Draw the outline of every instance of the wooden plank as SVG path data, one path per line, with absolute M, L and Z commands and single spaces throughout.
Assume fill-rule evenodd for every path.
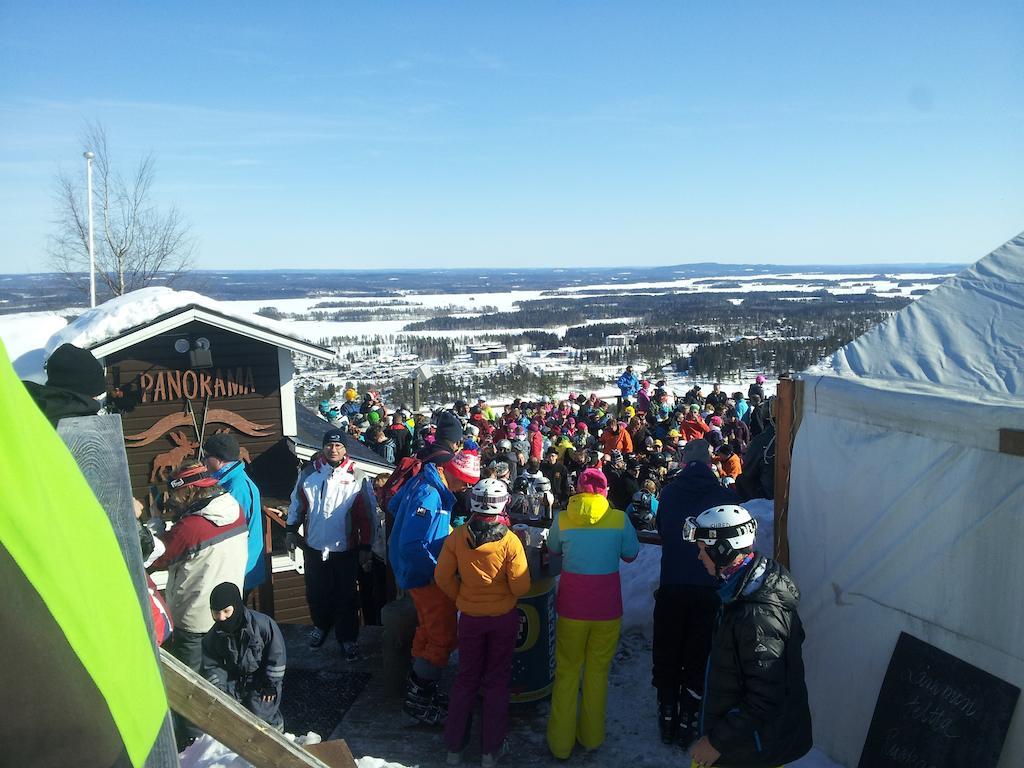
M 253 764 L 262 768 L 333 768 L 326 763 L 288 739 L 165 651 L 161 649 L 161 665 L 170 703 L 174 710 L 194 723 L 205 732 Z M 338 768 L 355 768 L 354 760 L 347 764 L 337 763 Z
M 355 760 L 344 739 L 336 739 L 306 746 L 305 749 L 319 758 L 333 768 L 346 768 L 356 765 Z
M 120 417 L 116 415 L 103 415 L 62 419 L 58 424 L 58 433 L 71 452 L 94 494 L 109 518 L 133 583 L 155 656 L 157 652 L 149 598 L 133 505 Z M 179 763 L 169 711 L 145 764 L 146 768 L 177 768 Z
M 999 452 L 1012 455 L 1024 456 L 1024 430 L 1003 428 L 999 430 Z
M 789 486 L 793 443 L 795 435 L 796 382 L 790 378 L 783 378 L 779 380 L 775 405 L 776 453 L 774 469 L 775 476 L 774 523 L 774 558 L 789 568 L 788 514 L 789 498 Z

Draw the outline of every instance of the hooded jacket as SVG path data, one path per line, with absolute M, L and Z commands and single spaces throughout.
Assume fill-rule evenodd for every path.
M 622 616 L 622 604 L 619 560 L 630 562 L 639 554 L 639 544 L 635 530 L 623 511 L 611 507 L 606 497 L 596 493 L 581 493 L 570 497 L 567 509 L 559 512 L 550 528 L 547 544 L 550 551 L 563 556 L 556 608 L 558 615 L 570 619 L 590 621 L 615 620 Z
M 94 398 L 78 392 L 51 385 L 43 385 L 30 381 L 24 381 L 23 383 L 33 400 L 54 427 L 61 418 L 96 415 L 100 409 L 101 403 Z
M 713 588 L 717 582 L 707 572 L 698 559 L 698 548 L 696 544 L 684 541 L 682 531 L 686 518 L 699 516 L 704 510 L 715 506 L 739 503 L 736 494 L 722 486 L 709 465 L 691 461 L 662 491 L 659 501 L 657 527 L 662 543 L 660 586 L 684 586 Z
M 614 450 L 618 450 L 625 454 L 633 453 L 633 443 L 628 431 L 620 426 L 615 432 L 609 429 L 604 430 L 600 437 L 600 443 L 604 453 L 609 454 Z
M 807 753 L 812 747 L 811 721 L 802 657 L 803 628 L 797 610 L 800 594 L 788 571 L 773 560 L 757 555 L 747 566 L 722 585 L 719 592 L 722 602 L 708 663 L 705 692 L 700 717 L 701 735 L 707 735 L 713 747 L 722 753 L 714 765 L 735 768 L 749 768 L 781 765 L 795 761 Z
M 204 637 L 202 643 L 202 675 L 219 689 L 233 696 L 243 696 L 246 692 L 273 689 L 280 693 L 286 666 L 286 644 L 281 631 L 275 621 L 265 614 L 243 608 L 244 623 L 237 635 L 223 631 L 214 625 Z
M 246 517 L 248 534 L 248 557 L 245 576 L 244 590 L 254 589 L 265 581 L 263 523 L 260 491 L 246 473 L 244 463 L 239 460 L 223 467 L 215 474 L 219 483 L 240 505 Z
M 228 581 L 242 588 L 248 555 L 247 537 L 248 531 L 244 514 L 238 502 L 220 487 L 220 494 L 192 508 L 165 534 L 160 537 L 165 547 L 164 553 L 149 566 L 149 572 L 167 570 L 168 574 L 165 595 L 175 628 L 197 633 L 206 633 L 214 624 L 209 608 L 210 593 L 217 584 Z
M 520 539 L 505 526 L 493 526 L 500 538 L 480 534 L 479 519 L 474 519 L 457 528 L 445 540 L 435 571 L 436 584 L 455 602 L 459 611 L 471 616 L 501 616 L 514 609 L 518 599 L 529 591 L 531 582 L 524 550 Z
M 451 513 L 455 504 L 455 497 L 444 482 L 436 464 L 426 463 L 418 474 L 404 485 L 400 493 L 392 499 L 394 522 L 389 542 L 388 553 L 398 586 L 404 590 L 426 586 L 431 583 L 441 550 L 450 531 Z

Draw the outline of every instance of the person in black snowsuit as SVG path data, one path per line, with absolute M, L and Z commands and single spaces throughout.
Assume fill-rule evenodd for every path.
M 724 407 L 728 398 L 728 395 L 720 389 L 721 385 L 717 383 L 713 385 L 713 391 L 706 396 L 705 404 L 711 406 L 716 409 L 720 407 Z
M 690 749 L 696 766 L 742 766 L 746 768 L 768 768 L 794 762 L 811 750 L 813 739 L 802 655 L 804 632 L 797 608 L 801 594 L 788 571 L 782 565 L 753 551 L 755 523 L 742 507 L 727 506 L 709 509 L 690 521 L 700 552 L 699 557 L 709 575 L 714 575 L 720 586 L 718 592 L 722 605 L 714 632 L 700 717 L 700 738 Z
M 568 501 L 569 495 L 568 471 L 566 465 L 559 461 L 558 449 L 551 447 L 545 455 L 545 461 L 540 468 L 541 473 L 549 480 L 557 508 L 564 508 Z
M 706 573 L 697 558 L 698 546 L 683 539 L 683 526 L 688 517 L 696 516 L 711 506 L 738 503 L 735 493 L 723 487 L 711 467 L 712 458 L 707 441 L 697 440 L 685 445 L 682 452 L 682 469 L 661 493 L 656 524 L 662 542 L 661 575 L 655 598 L 653 637 L 653 684 L 658 693 L 659 725 L 663 742 L 687 746 L 696 736 L 698 708 L 704 691 L 704 677 L 715 617 L 719 604 L 715 580 Z
M 51 424 L 55 427 L 61 418 L 94 415 L 100 410 L 101 404 L 96 398 L 106 391 L 106 382 L 103 368 L 90 351 L 66 343 L 57 348 L 46 361 L 47 383 L 43 385 L 30 381 L 23 382 L 30 395 Z
M 286 665 L 286 645 L 280 629 L 274 620 L 264 614 L 245 608 L 237 585 L 224 581 L 212 590 L 209 603 L 216 623 L 202 639 L 202 674 L 211 683 L 274 728 L 283 732 L 284 721 L 280 711 L 283 681 Z
M 759 402 L 755 397 L 751 402 L 751 407 L 749 415 L 748 423 L 751 439 L 755 438 L 765 430 L 766 426 L 770 419 L 770 407 L 769 402 Z
M 386 435 L 394 441 L 395 445 L 395 455 L 396 461 L 412 455 L 413 451 L 412 443 L 413 443 L 412 435 L 406 426 L 403 417 L 401 413 L 396 413 L 392 415 L 392 423 L 385 431 Z
M 775 436 L 776 438 L 774 423 L 768 418 L 765 429 L 751 440 L 742 462 L 742 473 L 736 480 L 736 488 L 742 502 L 754 498 L 774 498 Z

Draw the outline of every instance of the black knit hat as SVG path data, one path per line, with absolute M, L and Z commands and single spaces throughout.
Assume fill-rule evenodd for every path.
M 326 431 L 323 437 L 322 445 L 326 446 L 330 443 L 339 443 L 347 447 L 344 437 L 344 431 L 337 429 L 332 429 L 327 431 Z
M 435 438 L 448 444 L 460 444 L 463 438 L 463 427 L 461 422 L 455 414 L 449 411 L 444 411 L 437 415 L 435 420 L 436 426 Z
M 225 462 L 238 461 L 240 456 L 240 448 L 237 440 L 233 435 L 226 433 L 219 433 L 211 436 L 207 439 L 204 445 L 204 453 Z
M 95 397 L 105 392 L 106 386 L 104 370 L 92 353 L 69 343 L 64 343 L 51 354 L 46 363 L 47 385 L 69 390 L 91 397 Z

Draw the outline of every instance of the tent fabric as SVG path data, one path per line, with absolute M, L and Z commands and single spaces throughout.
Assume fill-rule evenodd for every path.
M 795 441 L 790 491 L 789 535 L 792 571 L 802 591 L 801 614 L 807 634 L 804 655 L 817 744 L 842 763 L 856 766 L 890 656 L 901 631 L 906 631 L 1017 686 L 1024 688 L 1024 613 L 1018 608 L 1024 583 L 1024 559 L 1019 554 L 1024 535 L 1024 459 L 965 444 L 958 429 L 948 427 L 945 437 L 917 435 L 863 419 L 806 412 Z M 1024 764 L 1024 707 L 1018 705 L 999 768 Z M 875 394 L 865 393 L 864 408 L 870 408 Z M 951 402 L 927 403 L 940 410 Z
M 807 634 L 804 655 L 817 744 L 845 765 L 857 765 L 886 668 L 901 630 L 907 632 L 1014 685 L 1024 688 L 1024 613 L 1019 608 L 1024 582 L 1024 513 L 1024 458 L 999 452 L 999 429 L 1024 429 L 1024 289 L 1024 235 L 1020 235 L 834 354 L 825 367 L 804 373 L 798 428 L 793 448 L 788 526 L 792 571 L 802 591 L 801 614 Z M 1017 706 L 998 767 L 1024 765 L 1024 705 Z
M 1024 395 L 1024 236 L 1024 232 L 835 353 L 828 364 L 836 375 L 861 377 L 891 382 L 929 383 L 965 393 L 980 392 L 1007 395 Z
M 54 640 L 67 645 L 86 675 L 54 665 L 52 675 L 65 675 L 68 686 L 87 677 L 100 693 L 133 766 L 144 765 L 167 713 L 166 696 L 141 607 L 109 520 L 69 451 L 34 403 L 14 372 L 0 342 L 0 399 L 4 404 L 4 417 L 0 425 L 0 485 L 6 490 L 0 497 L 0 546 L 24 576 L 11 587 L 23 584 L 37 594 L 23 596 L 22 603 L 30 607 L 36 600 L 52 615 L 52 625 L 40 625 L 39 632 L 50 626 L 64 635 Z M 36 647 L 26 646 L 20 650 L 26 657 L 47 645 L 40 638 Z M 4 627 L 24 617 L 4 616 Z M 48 729 L 53 724 L 41 718 L 37 726 Z M 18 713 L 31 720 L 32 709 Z M 5 661 L 17 665 L 18 655 Z M 77 714 L 69 710 L 65 715 L 71 719 Z M 77 700 L 71 690 L 67 701 Z

